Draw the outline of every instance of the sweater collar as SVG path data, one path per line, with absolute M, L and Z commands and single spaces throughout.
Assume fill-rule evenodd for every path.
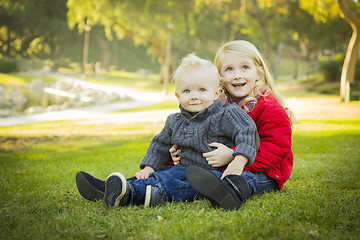
M 183 117 L 189 120 L 193 120 L 200 119 L 198 120 L 204 119 L 216 112 L 218 112 L 223 106 L 223 105 L 220 99 L 217 99 L 215 102 L 206 109 L 205 109 L 194 115 L 186 110 L 181 106 L 181 103 L 179 106 L 181 114 Z

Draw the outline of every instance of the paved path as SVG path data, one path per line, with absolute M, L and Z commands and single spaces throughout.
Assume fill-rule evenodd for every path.
M 112 111 L 131 108 L 153 104 L 163 101 L 174 101 L 176 100 L 170 92 L 164 99 L 163 95 L 158 94 L 157 97 L 138 100 L 139 101 L 126 102 L 119 104 L 113 104 L 102 106 L 97 106 L 86 108 L 54 112 L 7 118 L 0 118 L 0 126 L 8 126 L 33 123 L 45 122 L 57 120 L 72 120 L 77 119 L 77 124 L 95 124 L 118 123 L 151 122 L 165 121 L 167 116 L 170 114 L 178 111 L 176 108 L 172 109 L 154 110 L 137 112 L 119 113 L 109 113 Z M 286 101 L 289 108 L 294 112 L 296 119 L 300 120 L 305 119 L 360 119 L 360 104 L 340 104 L 336 98 L 327 98 L 321 99 L 317 98 L 313 99 L 293 98 L 287 98 Z

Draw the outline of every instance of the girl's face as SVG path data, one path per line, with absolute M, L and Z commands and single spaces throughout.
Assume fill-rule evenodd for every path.
M 209 107 L 213 102 L 219 98 L 220 93 L 220 89 L 218 85 L 218 79 L 214 72 L 215 71 L 209 71 L 209 68 L 203 67 L 197 67 L 189 71 L 184 72 L 180 75 L 177 81 L 175 94 L 179 102 L 185 110 L 195 114 Z
M 246 56 L 236 53 L 226 52 L 224 55 L 220 71 L 220 75 L 224 78 L 224 86 L 230 95 L 233 101 L 238 101 L 249 94 L 255 86 L 255 82 L 262 77 L 262 73 L 258 69 L 252 59 Z

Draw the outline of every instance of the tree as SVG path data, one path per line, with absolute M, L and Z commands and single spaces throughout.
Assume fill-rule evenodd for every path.
M 343 65 L 341 76 L 340 85 L 340 101 L 344 103 L 346 92 L 345 94 L 346 85 L 348 85 L 354 81 L 354 76 L 357 58 L 357 54 L 359 50 L 360 44 L 360 38 L 359 34 L 360 28 L 360 19 L 359 12 L 358 8 L 360 7 L 359 2 L 354 0 L 337 0 L 336 3 L 331 0 L 301 0 L 301 7 L 310 12 L 318 21 L 325 22 L 334 17 L 339 15 L 345 19 L 351 25 L 353 32 L 352 36 L 350 40 Z
M 354 82 L 355 71 L 358 52 L 360 47 L 360 37 L 359 33 L 360 29 L 360 19 L 359 12 L 356 11 L 356 6 L 354 1 L 350 0 L 337 0 L 338 5 L 340 10 L 340 14 L 350 25 L 353 31 L 348 47 L 345 58 L 342 70 L 341 78 L 340 91 L 340 100 L 341 102 L 345 101 L 346 97 L 346 86 L 350 86 L 350 83 Z
M 60 58 L 62 51 L 60 51 L 67 39 L 70 38 L 71 34 L 67 26 L 66 15 L 66 2 L 63 0 L 40 0 L 36 1 L 28 0 L 0 0 L 0 55 L 11 57 L 47 58 L 54 60 Z
M 277 41 L 281 38 L 281 34 L 285 31 L 277 31 L 276 26 L 278 24 L 277 20 L 283 16 L 287 14 L 287 9 L 288 3 L 284 0 L 244 0 L 242 7 L 243 13 L 250 16 L 251 20 L 247 20 L 250 26 L 252 26 L 253 32 L 259 32 L 255 30 L 256 28 L 252 22 L 256 22 L 260 28 L 262 35 L 264 43 L 264 55 L 270 59 L 271 64 L 272 72 L 275 78 L 277 78 L 277 53 L 279 45 L 279 41 Z

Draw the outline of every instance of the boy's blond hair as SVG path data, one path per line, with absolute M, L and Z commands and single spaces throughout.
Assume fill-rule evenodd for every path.
M 269 70 L 265 61 L 263 57 L 255 46 L 251 43 L 247 41 L 243 40 L 235 40 L 227 43 L 221 47 L 216 54 L 215 59 L 215 65 L 220 73 L 221 67 L 225 53 L 228 52 L 235 53 L 244 56 L 248 57 L 253 60 L 256 67 L 259 72 L 262 73 L 262 78 L 258 81 L 256 81 L 253 89 L 245 100 L 243 104 L 244 105 L 251 101 L 256 103 L 255 95 L 262 89 L 267 89 L 262 95 L 267 95 L 270 91 L 283 107 L 288 114 L 292 125 L 294 118 L 292 111 L 286 107 L 285 102 L 275 87 L 273 77 Z M 224 88 L 225 93 L 228 92 Z
M 198 67 L 204 67 L 209 68 L 209 71 L 213 71 L 214 75 L 216 75 L 216 77 L 218 81 L 218 86 L 220 87 L 222 82 L 222 78 L 219 73 L 215 65 L 209 61 L 196 56 L 193 52 L 182 59 L 181 63 L 174 73 L 173 74 L 172 79 L 175 84 L 176 88 L 181 74 L 190 70 L 194 69 Z

